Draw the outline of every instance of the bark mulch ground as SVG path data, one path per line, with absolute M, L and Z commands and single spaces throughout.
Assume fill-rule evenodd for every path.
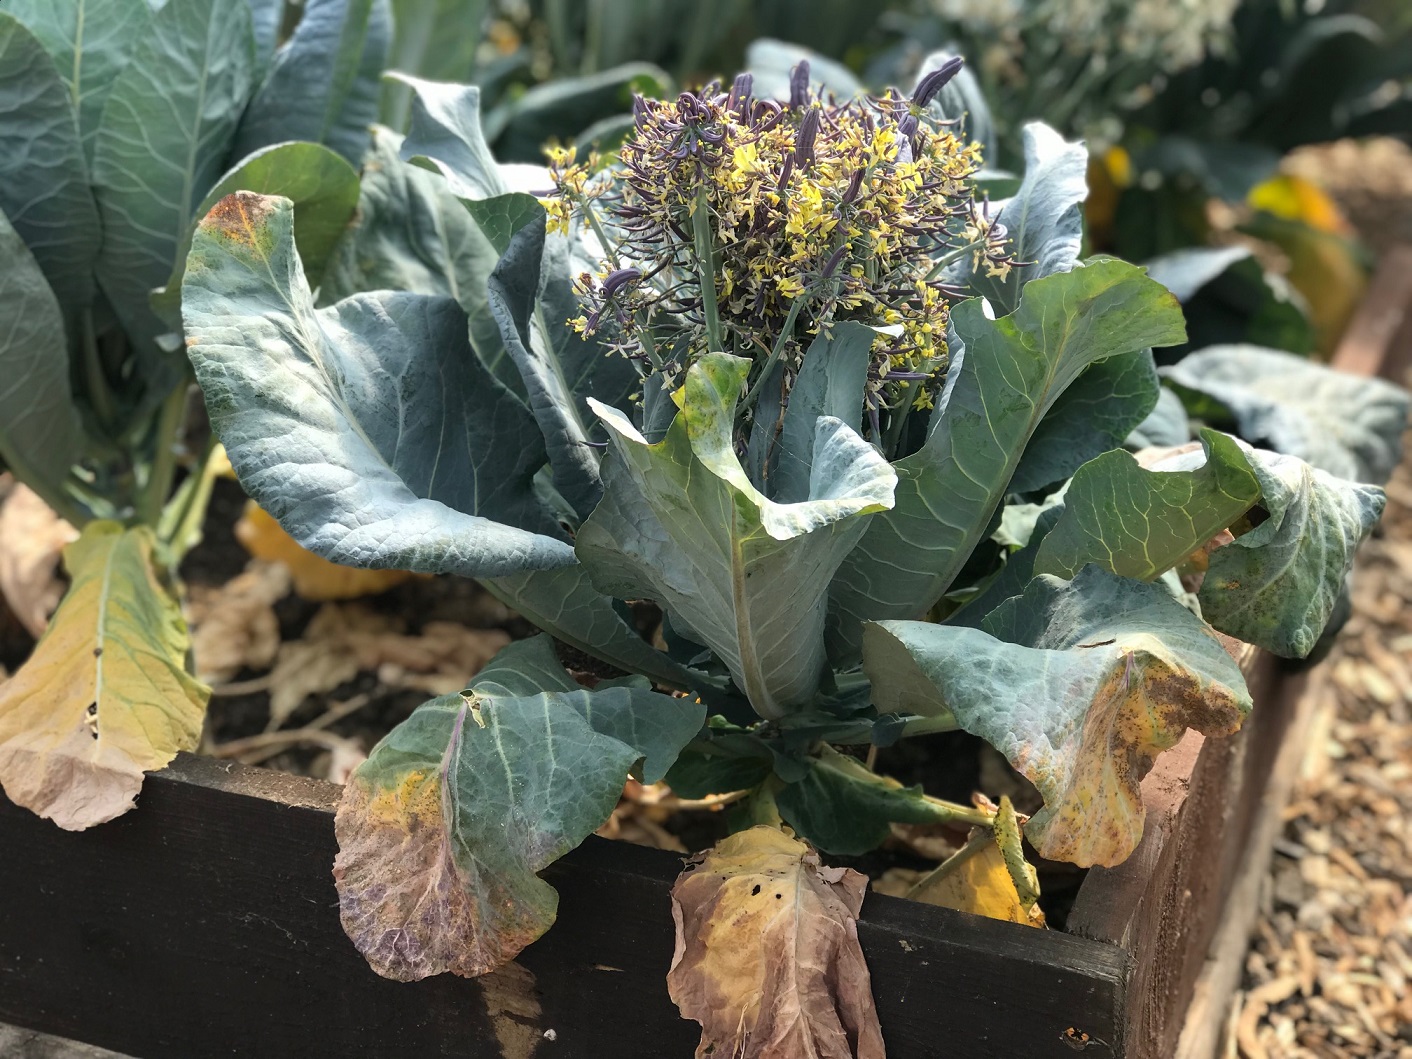
M 1310 689 L 1318 698 L 1309 756 L 1264 888 L 1262 914 L 1248 956 L 1225 1053 L 1245 1059 L 1412 1059 L 1412 762 L 1412 564 L 1412 467 L 1405 463 L 1388 487 L 1389 501 L 1380 534 L 1365 545 L 1355 583 L 1354 616 Z

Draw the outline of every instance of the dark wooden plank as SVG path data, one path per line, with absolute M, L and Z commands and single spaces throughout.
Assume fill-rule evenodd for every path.
M 673 952 L 668 890 L 681 862 L 671 854 L 592 839 L 545 873 L 561 893 L 560 922 L 504 973 L 474 982 L 443 976 L 411 985 L 386 981 L 371 973 L 340 930 L 330 868 L 335 850 L 331 813 L 339 790 L 332 785 L 183 755 L 172 768 L 149 777 L 138 811 L 81 835 L 63 832 L 0 799 L 0 1019 L 153 1059 L 203 1059 L 208 1056 L 504 1057 L 508 1059 L 667 1059 L 692 1056 L 698 1034 L 670 1003 L 663 980 Z M 1063 1035 L 1071 1027 L 1099 1040 L 1085 1056 L 1120 1056 L 1128 957 L 1114 946 L 876 896 L 868 898 L 860 930 L 892 1059 L 1072 1056 Z

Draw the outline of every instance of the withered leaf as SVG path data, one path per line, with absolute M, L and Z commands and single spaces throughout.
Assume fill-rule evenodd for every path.
M 680 876 L 672 891 L 677 946 L 668 979 L 670 993 L 683 1015 L 703 1025 L 697 1057 L 747 1059 L 884 1059 L 885 1049 L 871 991 L 869 972 L 857 937 L 856 924 L 868 879 L 852 869 L 824 867 L 811 847 L 769 826 L 758 826 L 725 838 Z

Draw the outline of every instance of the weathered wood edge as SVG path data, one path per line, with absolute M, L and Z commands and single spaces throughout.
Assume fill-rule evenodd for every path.
M 312 1054 L 524 1059 L 664 1059 L 692 1055 L 698 1033 L 671 1005 L 664 982 L 674 943 L 668 891 L 682 861 L 673 854 L 593 838 L 544 872 L 560 894 L 559 922 L 503 973 L 473 982 L 444 976 L 407 985 L 374 976 L 341 931 L 331 873 L 336 785 L 182 754 L 168 769 L 148 776 L 138 811 L 83 834 L 65 833 L 0 798 L 0 1019 L 151 1059 L 189 1059 L 232 1054 L 274 1059 Z M 1130 969 L 1127 954 L 1110 945 L 871 894 L 858 926 L 892 1059 L 1067 1057 L 1066 1030 L 1090 1035 L 1089 1056 L 1117 1056 Z

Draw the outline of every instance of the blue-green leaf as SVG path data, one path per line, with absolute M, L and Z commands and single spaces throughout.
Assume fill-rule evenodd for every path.
M 153 17 L 146 0 L 7 0 L 3 11 L 27 25 L 51 56 L 75 107 L 78 130 L 87 160 L 92 160 L 97 132 L 107 96 L 137 45 L 144 39 Z
M 70 391 L 68 358 L 59 306 L 35 259 L 0 211 L 0 322 L 0 404 L 0 460 L 43 497 L 60 491 L 72 465 L 80 458 L 84 443 L 83 428 Z
M 1324 472 L 1296 458 L 1255 450 L 1246 453 L 1261 487 L 1261 506 L 1268 515 L 1263 522 L 1213 553 L 1198 596 L 1204 617 L 1217 629 L 1285 657 L 1304 657 L 1312 650 L 1333 614 L 1357 548 L 1381 516 L 1386 499 L 1381 489 L 1352 483 Z
M 1138 425 L 1124 442 L 1124 447 L 1135 450 L 1151 447 L 1171 447 L 1183 445 L 1191 440 L 1191 425 L 1184 405 L 1175 392 L 1168 388 L 1160 387 L 1157 404 L 1144 420 Z
M 1092 460 L 1077 471 L 1064 496 L 1064 513 L 1043 541 L 1035 562 L 1035 572 L 1069 579 L 1090 562 L 1122 576 L 1151 582 L 1240 519 L 1261 497 L 1261 486 L 1246 456 L 1235 439 L 1210 429 L 1201 431 L 1205 460 L 1197 467 L 1168 470 L 1143 468 L 1129 453 L 1117 449 Z
M 365 162 L 355 218 L 329 263 L 320 292 L 320 303 L 326 305 L 353 294 L 377 290 L 395 290 L 454 297 L 469 316 L 472 342 L 480 359 L 502 383 L 524 397 L 524 384 L 513 361 L 508 357 L 488 300 L 487 282 L 500 254 L 441 176 L 405 162 L 401 157 L 402 137 L 385 129 L 375 129 L 372 149 Z
M 1188 356 L 1162 374 L 1187 401 L 1190 410 L 1218 426 L 1230 421 L 1245 440 L 1301 459 L 1333 475 L 1360 482 L 1385 483 L 1399 461 L 1409 402 L 1407 391 L 1383 380 L 1349 375 L 1292 354 L 1251 346 L 1213 346 Z
M 990 300 L 997 316 L 1007 314 L 1019 306 L 1022 289 L 1029 282 L 1072 269 L 1078 264 L 1083 238 L 1083 204 L 1087 197 L 1088 151 L 1082 142 L 1069 142 L 1048 126 L 1036 121 L 1024 126 L 1025 174 L 1016 196 L 998 205 L 997 220 L 1008 230 L 1011 252 L 1022 265 L 1011 270 L 1006 277 L 991 277 L 980 271 L 967 277 L 972 290 Z
M 360 163 L 370 143 L 370 128 L 376 120 L 381 76 L 391 44 L 392 24 L 387 0 L 309 0 L 291 38 L 276 53 L 270 72 L 247 109 L 234 144 L 234 155 L 241 158 L 263 147 L 293 139 L 325 144 L 355 165 Z
M 226 196 L 238 190 L 289 198 L 294 204 L 294 238 L 310 285 L 317 288 L 329 259 L 342 238 L 357 205 L 360 192 L 358 174 L 339 154 L 317 144 L 296 142 L 277 145 L 254 153 L 221 178 L 198 206 L 195 216 L 202 217 Z M 180 244 L 173 272 L 163 291 L 153 296 L 153 305 L 175 329 L 180 329 L 180 293 L 192 236 L 189 231 Z
M 870 350 L 878 332 L 859 323 L 835 323 L 827 334 L 821 334 L 811 343 L 792 386 L 783 417 L 773 475 L 774 498 L 783 504 L 806 500 L 809 494 L 815 436 L 815 424 L 820 416 L 832 416 L 856 431 L 860 428 Z
M 446 972 L 472 977 L 497 969 L 550 927 L 556 915 L 558 894 L 536 874 L 578 844 L 609 818 L 633 764 L 641 759 L 643 780 L 658 780 L 704 721 L 704 708 L 697 702 L 624 685 L 591 692 L 576 686 L 558 664 L 547 635 L 508 646 L 478 675 L 467 692 L 429 701 L 380 742 L 348 782 L 335 822 L 340 849 L 334 868 L 344 928 L 378 974 L 404 981 Z
M 661 443 L 649 444 L 620 411 L 595 403 L 594 409 L 611 430 L 612 454 L 606 462 L 604 499 L 577 535 L 576 550 L 596 586 L 617 598 L 656 598 L 684 634 L 716 651 L 761 716 L 774 717 L 810 700 L 824 672 L 823 632 L 828 580 L 866 527 L 866 515 L 890 507 L 897 478 L 885 461 L 851 429 L 835 418 L 817 420 L 809 497 L 803 502 L 782 505 L 769 500 L 750 483 L 731 445 L 734 413 L 750 362 L 724 354 L 710 354 L 688 370 L 680 413 Z
M 5 10 L 0 10 L 0 207 L 36 259 L 69 321 L 90 305 L 94 290 L 92 271 L 102 236 L 97 209 L 87 181 L 87 167 L 79 137 L 72 95 L 40 40 Z
M 989 741 L 1040 790 L 1046 804 L 1025 829 L 1040 856 L 1085 865 L 1121 863 L 1140 840 L 1145 813 L 1139 785 L 1160 752 L 1175 745 L 1189 726 L 1212 736 L 1235 731 L 1252 705 L 1238 666 L 1209 628 L 1158 586 L 1129 580 L 1090 566 L 1069 583 L 1047 575 L 1035 578 L 1023 595 L 1005 601 L 986 618 L 981 629 L 892 621 L 866 626 L 864 662 L 879 710 L 950 717 L 962 728 Z
M 630 361 L 620 356 L 607 356 L 599 342 L 583 339 L 568 326 L 568 320 L 578 314 L 578 304 L 568 282 L 567 246 L 564 237 L 547 237 L 542 221 L 520 227 L 487 283 L 491 310 L 498 322 L 506 351 L 518 367 L 528 393 L 530 405 L 544 435 L 557 490 L 581 518 L 586 518 L 598 503 L 602 488 L 599 476 L 600 455 L 593 443 L 589 402 L 597 400 L 610 405 L 622 402 L 636 385 L 638 377 Z
M 1010 493 L 1030 493 L 1062 481 L 1088 461 L 1122 444 L 1156 406 L 1161 388 L 1152 351 L 1145 349 L 1113 356 L 1092 365 L 1061 395 L 1036 429 L 1009 485 Z
M 544 461 L 538 433 L 522 402 L 488 376 L 469 347 L 465 315 L 450 299 L 394 293 L 359 296 L 316 312 L 294 247 L 291 203 L 241 192 L 222 201 L 198 227 L 188 261 L 183 308 L 189 351 L 213 423 L 245 488 L 296 540 L 319 555 L 347 565 L 493 576 L 571 563 L 572 550 L 550 535 L 558 529 L 533 492 L 533 476 Z
M 551 634 L 557 639 L 628 672 L 645 675 L 662 684 L 683 689 L 703 687 L 717 682 L 707 675 L 681 665 L 643 639 L 618 610 L 618 602 L 594 588 L 582 563 L 555 569 L 525 572 L 481 581 L 485 588 L 537 627 Z
M 254 61 L 250 8 L 245 4 L 216 0 L 187 0 L 167 5 L 153 17 L 151 27 L 110 91 L 96 139 L 93 169 L 94 188 L 103 224 L 103 242 L 97 265 L 97 279 L 130 336 L 139 342 L 139 354 L 159 362 L 151 343 L 167 330 L 149 304 L 149 294 L 168 279 L 179 247 L 198 203 L 222 173 L 242 108 L 252 89 Z
M 835 610 L 832 649 L 836 659 L 857 658 L 861 620 L 886 617 L 911 618 L 923 613 L 942 596 L 985 533 L 1035 429 L 1058 398 L 1092 362 L 1182 340 L 1182 318 L 1174 297 L 1135 266 L 1109 259 L 1028 283 L 1017 311 L 1001 320 L 988 319 L 979 300 L 964 302 L 953 311 L 952 323 L 965 348 L 953 360 L 923 448 L 895 464 L 899 479 L 896 507 L 873 520 L 859 545 L 844 563 L 831 589 Z

